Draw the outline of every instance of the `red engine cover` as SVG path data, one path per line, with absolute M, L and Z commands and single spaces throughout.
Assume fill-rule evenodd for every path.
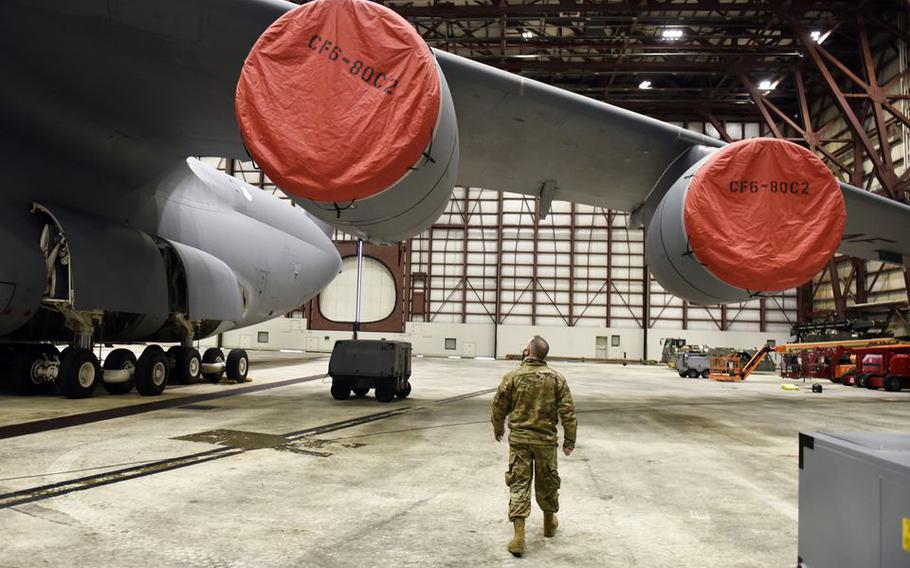
M 711 156 L 696 174 L 689 187 L 685 205 L 685 224 L 690 246 L 699 260 L 716 276 L 728 284 L 747 290 L 774 291 L 800 285 L 812 278 L 830 259 L 839 246 L 846 218 L 843 196 L 836 180 L 822 161 L 808 150 L 785 140 L 758 138 L 732 143 Z

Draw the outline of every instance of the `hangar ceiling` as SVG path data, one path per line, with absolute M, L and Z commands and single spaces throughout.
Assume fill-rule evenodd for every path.
M 856 53 L 852 37 L 856 14 L 862 14 L 872 25 L 891 30 L 902 5 L 897 2 L 810 1 L 800 2 L 773 2 L 706 0 L 580 2 L 573 0 L 419 2 L 388 0 L 382 2 L 408 19 L 432 46 L 593 97 L 666 119 L 692 119 L 694 114 L 708 114 L 728 118 L 754 117 L 757 113 L 751 102 L 750 90 L 741 79 L 776 82 L 810 63 L 799 34 L 817 32 L 833 56 L 850 63 Z M 780 84 L 773 95 L 786 107 L 796 99 L 795 85 L 789 81 Z M 649 88 L 640 88 L 647 80 Z

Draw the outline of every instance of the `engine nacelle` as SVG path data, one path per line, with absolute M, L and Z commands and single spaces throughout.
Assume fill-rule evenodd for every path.
M 238 121 L 246 146 L 264 172 L 295 201 L 317 217 L 346 232 L 376 242 L 392 243 L 407 238 L 430 226 L 442 212 L 451 195 L 458 169 L 458 135 L 454 106 L 444 76 L 430 48 L 405 20 L 385 6 L 364 0 L 316 0 L 284 14 L 265 31 L 247 57 L 238 85 L 236 103 Z
M 698 161 L 673 183 L 654 211 L 647 226 L 646 251 L 649 269 L 666 291 L 695 303 L 708 304 L 739 302 L 770 292 L 785 290 L 800 285 L 812 278 L 830 259 L 839 246 L 846 218 L 843 196 L 837 182 L 824 164 L 807 149 L 783 140 L 760 138 L 733 143 Z

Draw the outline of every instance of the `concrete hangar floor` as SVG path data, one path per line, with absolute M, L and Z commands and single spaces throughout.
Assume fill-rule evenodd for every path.
M 777 376 L 757 375 L 737 384 L 682 378 L 666 368 L 553 362 L 568 378 L 578 409 L 578 448 L 571 458 L 561 457 L 562 507 L 557 538 L 544 539 L 536 504 L 528 525 L 528 548 L 524 558 L 515 560 L 504 548 L 512 533 L 506 518 L 506 445 L 494 442 L 488 416 L 492 390 L 514 362 L 415 358 L 411 397 L 385 405 L 371 398 L 334 401 L 324 380 L 327 357 L 269 358 L 253 354 L 252 383 L 235 386 L 203 384 L 170 388 L 148 408 L 149 400 L 136 394 L 69 400 L 59 397 L 0 397 L 0 566 L 122 566 L 337 567 L 358 566 L 575 566 L 774 567 L 796 564 L 798 430 L 902 431 L 910 428 L 909 393 L 875 392 L 829 384 L 821 394 L 781 391 Z

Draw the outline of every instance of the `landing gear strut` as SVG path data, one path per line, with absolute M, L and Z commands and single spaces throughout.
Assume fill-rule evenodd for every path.
M 193 339 L 198 330 L 198 324 L 190 320 L 183 314 L 177 313 L 171 315 L 172 321 L 180 331 L 181 345 L 168 348 L 167 357 L 171 365 L 172 381 L 184 384 L 192 384 L 200 382 L 202 374 L 202 366 L 203 360 L 198 350 L 193 345 Z
M 56 378 L 56 382 L 61 393 L 68 398 L 86 398 L 92 396 L 102 375 L 100 362 L 93 352 L 93 334 L 96 324 L 102 319 L 102 313 L 97 311 L 80 311 L 73 309 L 69 302 L 55 302 L 53 304 L 64 317 L 67 325 L 74 333 L 73 345 L 64 351 L 60 360 L 59 373 Z

